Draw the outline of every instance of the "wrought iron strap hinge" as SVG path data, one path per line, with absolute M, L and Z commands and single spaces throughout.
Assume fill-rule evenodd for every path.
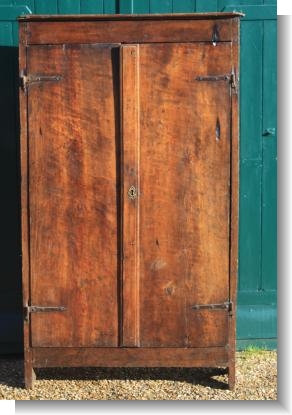
M 198 81 L 209 81 L 213 82 L 220 81 L 228 81 L 230 84 L 231 88 L 237 91 L 237 85 L 236 78 L 234 70 L 231 70 L 233 71 L 229 74 L 219 75 L 215 75 L 197 76 L 196 79 Z
M 200 304 L 192 305 L 191 308 L 197 310 L 225 310 L 229 312 L 232 312 L 232 302 L 223 302 L 225 303 L 211 304 Z
M 25 320 L 29 320 L 29 317 L 30 313 L 49 312 L 61 312 L 66 311 L 66 308 L 63 306 L 25 306 L 24 309 L 24 318 Z
M 20 85 L 24 92 L 25 93 L 27 93 L 27 91 L 30 85 L 33 84 L 44 82 L 57 82 L 61 80 L 63 76 L 59 75 L 45 75 L 31 74 L 27 75 L 23 70 L 20 75 Z

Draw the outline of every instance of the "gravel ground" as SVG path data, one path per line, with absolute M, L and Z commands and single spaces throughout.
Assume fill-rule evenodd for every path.
M 23 386 L 23 360 L 19 358 L 0 358 L 0 399 L 17 400 L 277 400 L 277 357 L 276 352 L 264 351 L 238 352 L 236 361 L 237 373 L 236 389 L 231 392 L 226 388 L 227 376 L 224 370 L 220 369 L 148 368 L 79 368 L 37 369 L 37 379 L 32 390 L 25 390 Z

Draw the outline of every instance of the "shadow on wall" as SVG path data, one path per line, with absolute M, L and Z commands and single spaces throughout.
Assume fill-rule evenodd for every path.
M 20 231 L 20 189 L 19 166 L 19 114 L 18 87 L 18 48 L 0 46 L 0 78 L 1 82 L 0 95 L 0 189 L 1 193 L 0 214 L 0 308 L 0 354 L 22 352 L 22 333 L 21 280 L 21 254 Z

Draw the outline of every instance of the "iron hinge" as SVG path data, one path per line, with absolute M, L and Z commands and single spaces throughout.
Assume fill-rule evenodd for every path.
M 66 308 L 63 306 L 25 306 L 24 309 L 24 318 L 27 322 L 29 319 L 29 317 L 30 313 L 55 312 L 61 312 L 66 311 Z
M 228 81 L 232 89 L 235 89 L 233 90 L 237 91 L 237 83 L 235 73 L 233 69 L 232 72 L 230 74 L 218 75 L 217 75 L 197 76 L 196 79 L 198 81 L 209 81 L 213 82 L 220 81 Z
M 232 302 L 223 302 L 225 303 L 211 304 L 200 304 L 192 305 L 191 308 L 197 310 L 225 310 L 229 312 L 232 312 Z
M 234 70 L 233 70 L 230 75 L 230 80 L 231 88 L 233 88 L 236 92 L 237 90 L 237 85 L 236 78 Z
M 62 79 L 62 75 L 43 75 L 31 74 L 27 75 L 23 70 L 20 75 L 20 86 L 26 94 L 30 85 L 33 84 L 44 82 L 57 82 L 61 80 Z

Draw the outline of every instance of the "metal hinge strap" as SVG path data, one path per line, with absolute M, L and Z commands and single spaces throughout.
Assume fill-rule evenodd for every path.
M 196 77 L 196 80 L 201 81 L 219 81 L 223 80 L 226 81 L 230 81 L 231 79 L 231 75 L 227 75 L 229 74 L 225 75 L 218 75 L 200 76 Z
M 197 76 L 196 79 L 198 81 L 209 81 L 213 82 L 218 81 L 228 81 L 233 89 L 236 89 L 237 85 L 236 84 L 236 79 L 234 71 L 233 70 L 230 74 L 218 75 L 217 75 Z
M 57 82 L 61 80 L 63 76 L 59 75 L 33 75 L 35 74 L 26 75 L 23 71 L 20 76 L 20 84 L 22 88 L 25 93 L 27 92 L 29 86 L 32 84 L 43 82 Z
M 27 320 L 29 319 L 29 315 L 30 313 L 43 312 L 61 312 L 66 311 L 66 307 L 62 306 L 25 306 L 24 309 L 24 316 L 25 320 Z
M 223 302 L 225 303 L 215 304 L 200 304 L 192 305 L 191 308 L 197 310 L 226 310 L 230 312 L 232 311 L 232 302 Z

